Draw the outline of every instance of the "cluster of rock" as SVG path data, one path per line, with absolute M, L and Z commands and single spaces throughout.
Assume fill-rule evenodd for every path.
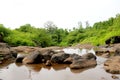
M 107 58 L 111 57 L 112 55 L 113 57 L 115 53 L 116 55 L 116 50 L 119 50 L 120 48 L 120 44 L 109 44 L 111 45 L 106 45 L 97 47 L 95 50 L 96 55 L 101 56 Z
M 46 66 L 52 66 L 52 64 L 70 64 L 70 68 L 75 69 L 77 69 L 89 67 L 97 65 L 96 58 L 96 56 L 94 54 L 90 53 L 84 54 L 86 55 L 81 56 L 77 54 L 68 54 L 63 52 L 65 51 L 59 51 L 57 52 L 52 50 L 48 50 L 43 53 L 42 54 L 39 50 L 35 50 L 37 51 L 34 51 L 27 55 L 21 55 L 16 58 L 16 63 L 21 62 L 19 63 L 28 64 L 32 64 L 41 63 L 45 63 Z
M 17 57 L 17 53 L 13 53 L 10 49 L 10 47 L 5 43 L 0 43 L 0 63 L 1 63 L 5 60 L 13 58 L 16 58 Z

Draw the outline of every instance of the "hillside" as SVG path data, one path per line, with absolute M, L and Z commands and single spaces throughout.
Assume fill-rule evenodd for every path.
M 97 45 L 101 45 L 105 44 L 105 41 L 114 36 L 120 36 L 120 14 L 117 14 L 115 18 L 112 17 L 105 21 L 97 22 L 92 26 L 87 25 L 86 28 L 83 28 L 81 24 L 78 28 L 74 28 L 72 31 L 65 29 L 63 29 L 59 28 L 51 22 L 47 23 L 46 24 L 45 28 L 37 28 L 28 24 L 23 25 L 16 29 L 12 30 L 8 28 L 7 28 L 2 24 L 0 24 L 0 42 L 5 42 L 12 46 L 26 45 L 27 46 L 39 46 L 43 47 L 52 46 L 68 46 L 73 45 L 78 43 L 83 44 L 89 43 L 90 44 Z M 114 38 L 113 40 L 109 43 L 113 43 L 114 42 Z

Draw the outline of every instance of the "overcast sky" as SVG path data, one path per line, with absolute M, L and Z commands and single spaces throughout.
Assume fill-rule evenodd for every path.
M 79 21 L 81 21 L 84 25 L 85 23 L 85 21 L 89 21 L 90 25 L 91 25 L 96 22 L 106 20 L 111 17 L 116 17 L 114 16 L 118 13 L 120 13 L 120 0 L 0 0 L 0 24 L 4 24 L 5 27 L 8 27 L 12 29 L 16 28 L 20 26 L 28 23 L 32 25 L 33 26 L 39 27 L 43 27 L 45 22 L 49 21 L 53 21 L 57 26 L 58 27 L 72 29 L 73 27 L 77 27 Z

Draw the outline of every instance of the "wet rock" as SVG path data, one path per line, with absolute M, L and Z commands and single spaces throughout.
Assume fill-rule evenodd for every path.
M 0 60 L 2 63 L 4 59 L 5 60 L 12 58 L 13 59 L 14 57 L 14 60 L 17 55 L 17 54 L 11 52 L 10 47 L 11 46 L 9 46 L 5 43 L 0 43 Z
M 27 64 L 40 63 L 41 63 L 43 58 L 42 54 L 38 51 L 35 51 L 31 53 L 22 60 L 23 63 Z
M 89 67 L 96 66 L 97 65 L 97 61 L 95 60 L 90 60 L 84 59 L 80 59 L 78 60 L 74 60 L 72 64 L 70 66 L 71 69 L 79 69 Z
M 22 60 L 27 56 L 24 54 L 18 54 L 17 58 L 15 60 L 16 63 L 22 63 Z
M 0 54 L 10 54 L 10 47 L 5 43 L 0 43 Z
M 119 77 L 115 75 L 110 76 L 114 79 L 119 79 Z
M 69 57 L 63 61 L 65 62 L 63 63 L 70 64 L 73 62 L 73 58 L 72 57 Z
M 60 53 L 56 53 L 58 54 L 54 54 L 51 58 L 51 62 L 56 63 L 64 63 L 64 60 L 67 59 L 70 55 L 71 54 Z
M 88 60 L 96 60 L 96 56 L 92 53 L 89 53 L 85 54 L 81 57 Z
M 66 60 L 65 58 L 64 63 L 69 64 L 70 64 L 74 61 L 72 60 L 75 60 L 81 59 L 81 56 L 77 54 L 70 54 L 70 55 Z
M 91 53 L 86 53 L 88 54 L 84 54 L 83 56 L 78 56 L 78 58 L 74 58 L 72 64 L 70 64 L 70 68 L 75 69 L 79 69 L 83 68 L 90 67 L 97 65 L 96 56 L 95 55 Z
M 10 51 L 11 55 L 15 58 L 17 58 L 18 53 L 15 51 Z
M 111 56 L 110 53 L 106 53 L 102 55 L 101 56 L 101 57 L 108 58 Z
M 52 55 L 56 53 L 55 52 L 51 50 L 49 50 L 47 51 L 41 55 L 43 55 L 43 60 L 44 58 L 43 62 L 47 62 L 46 61 L 51 59 Z
M 101 56 L 107 53 L 114 53 L 116 51 L 111 48 L 111 49 L 106 48 L 102 48 L 100 49 L 96 51 L 95 50 L 96 55 Z
M 47 60 L 45 64 L 47 66 L 51 66 L 52 64 L 50 60 Z
M 37 50 L 39 50 L 39 48 L 37 47 L 23 46 L 20 46 L 16 47 L 11 47 L 11 51 L 13 51 L 19 53 L 29 53 L 33 52 Z
M 112 57 L 105 61 L 107 62 L 104 63 L 104 67 L 106 71 L 114 74 L 120 74 L 120 56 L 116 56 Z
M 98 48 L 95 52 L 95 53 L 97 56 L 108 57 L 112 55 L 114 52 L 115 54 L 116 47 L 114 46 L 107 47 L 103 46 L 99 47 Z M 108 54 L 108 56 L 104 56 L 107 54 Z
M 5 43 L 0 43 L 0 54 L 1 58 L 6 59 L 12 58 L 12 55 L 10 51 L 10 47 Z

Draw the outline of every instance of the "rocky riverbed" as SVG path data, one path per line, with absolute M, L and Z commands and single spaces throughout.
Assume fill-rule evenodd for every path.
M 120 55 L 120 44 L 116 44 L 108 46 L 107 45 L 103 46 L 95 47 L 96 46 L 86 45 L 79 45 L 72 47 L 67 48 L 65 49 L 71 49 L 78 50 L 78 52 L 70 53 L 71 52 L 66 53 L 64 50 L 65 48 L 61 47 L 49 47 L 45 48 L 33 47 L 26 46 L 10 47 L 5 43 L 0 43 L 0 65 L 3 65 L 6 60 L 10 61 L 10 65 L 12 62 L 12 65 L 14 61 L 18 67 L 19 63 L 20 65 L 24 65 L 24 66 L 33 64 L 36 65 L 42 64 L 47 67 L 50 68 L 57 64 L 58 65 L 68 65 L 65 67 L 69 67 L 72 70 L 77 72 L 78 71 L 79 73 L 79 69 L 81 71 L 85 69 L 85 70 L 90 68 L 92 67 L 96 67 L 100 65 L 101 65 L 101 69 L 102 67 L 105 72 L 107 72 L 112 73 L 110 79 L 106 79 L 104 78 L 99 80 L 112 80 L 117 79 L 119 80 L 120 75 L 112 75 L 113 74 L 120 74 Z M 79 49 L 82 49 L 82 47 L 84 48 L 88 48 L 86 49 L 90 50 L 85 52 L 86 54 L 81 55 L 77 54 L 79 53 Z M 102 62 L 103 59 L 99 59 L 103 57 L 107 60 L 105 62 L 105 60 Z M 94 48 L 95 52 L 93 53 L 89 51 L 92 50 L 93 50 Z M 98 79 L 91 79 L 93 80 L 97 80 Z M 97 55 L 101 57 L 99 57 L 95 56 Z M 97 63 L 100 61 L 102 63 Z M 5 65 L 5 66 L 9 65 L 9 64 Z M 74 69 L 76 70 L 73 70 Z

